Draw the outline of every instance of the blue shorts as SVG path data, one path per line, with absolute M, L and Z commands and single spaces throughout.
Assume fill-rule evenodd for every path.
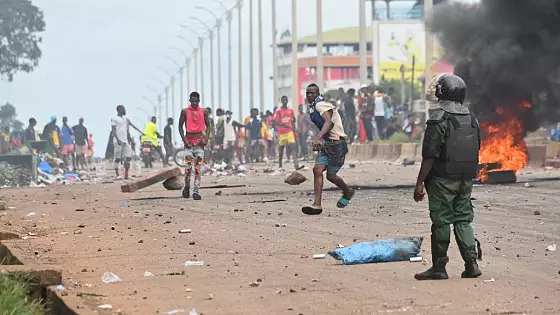
M 334 142 L 326 142 L 324 146 L 318 153 L 315 161 L 315 165 L 327 165 L 327 174 L 335 174 L 339 172 L 345 161 L 345 157 L 348 152 L 348 148 L 347 144 L 345 140 L 341 140 Z

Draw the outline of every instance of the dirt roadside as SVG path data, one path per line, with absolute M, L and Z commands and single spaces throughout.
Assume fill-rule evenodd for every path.
M 203 184 L 247 184 L 245 188 L 221 189 L 222 195 L 216 195 L 217 189 L 202 190 L 204 201 L 185 200 L 157 185 L 133 194 L 121 194 L 118 184 L 80 185 L 3 191 L 4 196 L 15 209 L 0 217 L 3 230 L 31 238 L 3 242 L 26 264 L 62 266 L 65 289 L 70 296 L 79 296 L 80 303 L 96 311 L 99 304 L 111 304 L 114 309 L 100 314 L 166 314 L 171 310 L 184 309 L 186 314 L 193 308 L 204 314 L 366 314 L 381 313 L 426 314 L 560 314 L 560 253 L 546 251 L 547 245 L 560 243 L 559 181 L 541 181 L 528 188 L 521 183 L 501 186 L 477 186 L 473 196 L 477 214 L 474 229 L 483 246 L 482 277 L 478 279 L 460 279 L 462 264 L 455 242 L 450 247 L 449 281 L 420 282 L 413 279 L 413 274 L 428 267 L 419 263 L 394 263 L 347 266 L 338 265 L 333 259 L 313 260 L 311 255 L 327 252 L 342 244 L 401 236 L 424 236 L 423 256 L 430 261 L 429 233 L 430 227 L 427 203 L 412 202 L 412 186 L 418 168 L 379 164 L 358 165 L 341 173 L 350 184 L 377 186 L 361 189 L 347 210 L 339 210 L 334 207 L 340 192 L 330 191 L 324 194 L 326 212 L 316 217 L 306 217 L 299 211 L 302 205 L 310 202 L 311 181 L 292 188 L 283 183 L 284 177 L 260 173 L 241 177 L 203 178 Z M 123 281 L 111 284 L 102 283 L 101 276 L 106 270 L 117 274 Z M 534 172 L 520 177 L 524 179 L 555 174 Z M 204 266 L 182 266 L 189 260 L 204 261 Z M 180 234 L 180 229 L 191 229 L 192 233 Z M 311 171 L 304 171 L 306 177 L 311 178 Z M 155 276 L 144 277 L 146 270 Z M 275 227 L 276 222 L 287 227 Z

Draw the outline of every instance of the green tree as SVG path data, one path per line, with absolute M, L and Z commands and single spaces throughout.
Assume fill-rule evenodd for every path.
M 42 11 L 32 4 L 30 0 L 0 0 L 0 76 L 4 76 L 12 82 L 14 74 L 21 71 L 29 73 L 37 66 L 42 54 L 39 44 L 43 39 L 37 34 L 45 30 L 45 24 Z
M 16 109 L 12 104 L 8 103 L 4 105 L 0 106 L 0 127 L 10 126 L 11 127 L 15 130 L 21 130 L 24 125 L 21 121 L 17 120 L 17 114 Z

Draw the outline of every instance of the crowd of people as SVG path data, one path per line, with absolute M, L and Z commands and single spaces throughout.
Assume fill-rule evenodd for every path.
M 84 125 L 84 118 L 79 118 L 78 123 L 70 127 L 67 116 L 62 118 L 62 125 L 57 125 L 57 116 L 53 114 L 41 132 L 38 126 L 36 118 L 29 118 L 29 122 L 27 126 L 24 130 L 16 131 L 10 131 L 10 127 L 4 127 L 2 131 L 2 150 L 1 154 L 6 154 L 23 146 L 24 145 L 42 153 L 48 153 L 54 157 L 62 159 L 68 169 L 76 170 L 81 169 L 85 170 L 88 169 L 88 164 L 93 160 L 94 150 L 94 145 L 93 136 Z

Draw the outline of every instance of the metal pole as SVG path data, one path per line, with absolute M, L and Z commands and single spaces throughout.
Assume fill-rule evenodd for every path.
M 199 38 L 200 54 L 200 69 L 201 83 L 201 87 L 200 100 L 202 105 L 205 106 L 205 104 L 202 100 L 204 99 L 204 61 L 203 63 L 204 58 L 203 49 L 204 44 L 204 40 L 201 36 L 201 38 Z
M 425 32 L 425 50 L 425 58 L 424 91 L 425 91 L 433 76 L 432 70 L 433 48 L 433 40 L 431 32 L 427 26 Z M 432 15 L 433 5 L 433 0 L 424 0 L 424 21 Z M 421 93 L 424 95 L 423 99 L 425 106 L 426 122 L 429 118 L 429 107 L 426 101 L 426 93 Z
M 249 68 L 250 74 L 249 79 L 250 89 L 249 100 L 251 109 L 254 108 L 254 62 L 253 39 L 253 0 L 249 0 L 249 57 L 249 61 L 250 63 Z
M 210 62 L 210 83 L 211 93 L 210 95 L 211 99 L 211 103 L 212 113 L 216 112 L 215 111 L 215 107 L 216 107 L 214 96 L 215 92 L 214 81 L 214 61 L 213 40 L 213 33 L 214 32 L 210 31 L 210 55 L 211 53 Z
M 317 22 L 317 31 L 316 29 L 317 37 L 317 67 L 316 72 L 317 84 L 319 87 L 320 91 L 324 91 L 324 82 L 325 84 L 324 75 L 324 69 L 323 46 L 323 38 L 322 31 L 323 33 L 322 16 L 322 0 L 316 0 Z
M 194 89 L 198 91 L 198 52 L 195 51 L 193 63 L 194 65 Z
M 169 117 L 169 87 L 165 87 L 165 94 L 166 98 L 165 102 L 166 107 L 165 109 L 166 117 Z M 163 121 L 163 118 L 160 120 Z M 160 126 L 161 128 L 161 123 Z
M 165 119 L 169 118 L 175 111 L 175 92 L 174 88 L 175 78 L 173 77 L 171 77 L 170 86 L 171 84 L 171 109 L 170 107 L 171 112 L 166 112 L 166 116 Z
M 366 38 L 366 25 L 365 0 L 359 0 L 359 18 L 360 40 L 359 44 L 360 66 L 360 84 L 367 84 L 367 60 L 366 55 L 367 51 Z
M 376 20 L 376 15 L 375 0 L 372 0 L 372 15 L 371 19 L 372 35 L 371 41 L 372 51 L 372 63 L 373 81 L 375 85 L 378 85 L 380 81 L 380 63 L 379 59 L 380 53 L 379 47 L 378 28 L 378 23 Z
M 189 96 L 191 92 L 190 81 L 190 58 L 187 58 L 186 61 L 186 68 L 185 66 L 186 72 L 186 81 L 187 101 L 181 109 L 186 108 L 184 107 L 188 106 L 188 96 Z
M 233 110 L 232 107 L 232 73 L 232 30 L 231 26 L 232 20 L 232 12 L 228 10 L 227 14 L 228 24 L 228 76 L 228 108 L 231 112 Z
M 221 25 L 221 20 L 218 20 L 217 23 L 216 27 L 217 37 L 217 49 L 218 81 L 218 103 L 220 108 L 223 106 L 222 101 L 222 68 L 221 47 L 221 37 L 220 33 L 221 33 L 220 29 Z
M 162 113 L 162 99 L 161 94 L 158 94 L 158 105 L 159 115 L 159 119 L 161 122 L 163 118 Z M 161 124 L 159 125 L 160 129 L 160 133 L 164 132 L 163 131 L 163 125 Z
M 278 77 L 278 57 L 277 38 L 276 5 L 276 0 L 271 0 L 272 14 L 272 36 L 273 36 L 272 40 L 273 70 L 273 98 L 274 96 L 273 108 L 277 104 L 279 99 L 278 80 L 277 75 Z
M 180 68 L 180 95 L 179 108 L 181 109 L 183 108 L 184 92 L 184 85 L 183 87 L 184 75 L 183 68 Z M 175 117 L 176 113 L 176 108 L 174 107 L 173 117 Z
M 297 54 L 298 50 L 297 31 L 297 0 L 292 0 L 292 29 L 291 33 L 292 39 L 291 47 L 292 49 L 291 67 L 292 87 L 291 86 L 292 94 L 292 99 L 291 103 L 293 108 L 293 105 L 299 103 L 299 97 L 298 66 L 297 61 L 298 63 L 298 58 Z
M 243 103 L 243 86 L 242 82 L 243 82 L 242 59 L 242 55 L 243 51 L 242 46 L 242 36 L 243 32 L 242 27 L 242 0 L 238 0 L 237 4 L 238 6 L 239 23 L 238 38 L 239 43 L 238 46 L 238 90 L 239 88 L 238 95 L 239 101 L 238 105 L 239 117 L 239 121 L 243 121 L 242 105 Z
M 264 99 L 264 80 L 263 57 L 263 27 L 262 18 L 263 20 L 262 11 L 262 0 L 258 0 L 258 34 L 259 56 L 259 81 L 260 79 L 259 98 L 260 112 L 263 113 L 265 104 Z

